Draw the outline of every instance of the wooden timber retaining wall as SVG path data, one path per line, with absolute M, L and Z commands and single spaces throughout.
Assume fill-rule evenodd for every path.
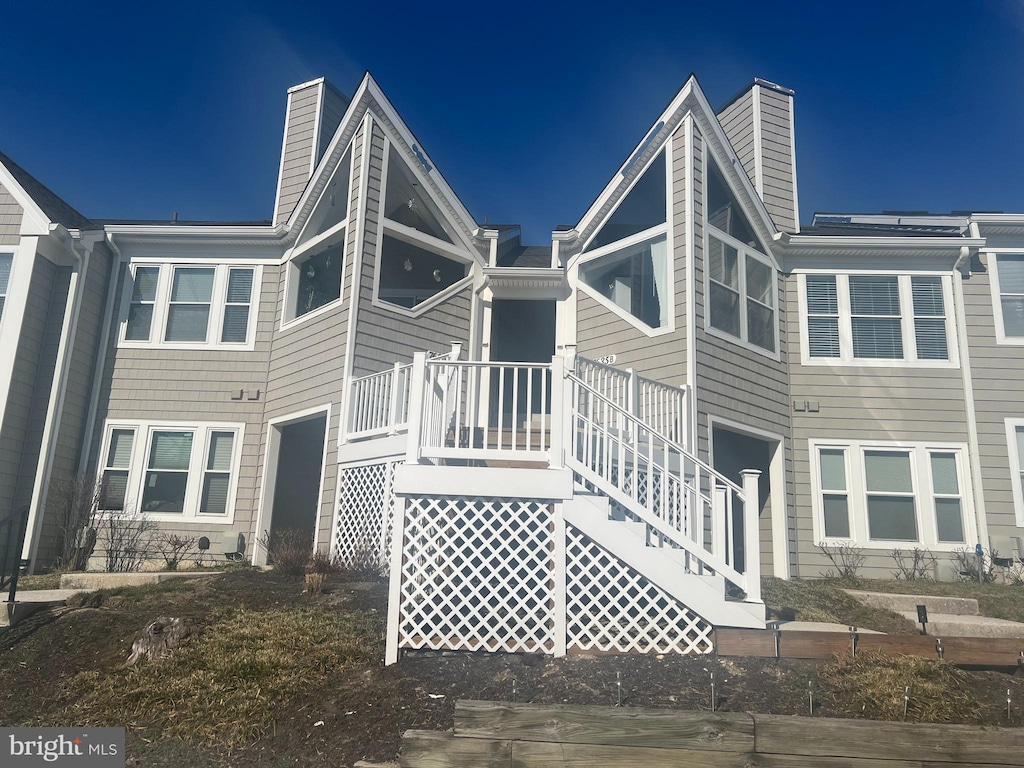
M 1024 766 L 1024 730 L 952 725 L 935 725 L 735 713 L 716 713 L 649 709 L 520 704 L 461 700 L 456 704 L 454 732 L 408 731 L 403 738 L 401 765 L 405 768 L 661 768 L 929 768 Z
M 827 659 L 837 654 L 867 651 L 878 652 L 893 656 L 910 655 L 934 659 L 943 658 L 958 665 L 1001 667 L 1019 666 L 1024 660 L 1024 639 L 967 637 L 942 637 L 915 635 L 896 635 L 831 632 L 792 631 L 745 629 L 715 629 L 714 646 L 718 656 L 740 656 L 797 659 Z

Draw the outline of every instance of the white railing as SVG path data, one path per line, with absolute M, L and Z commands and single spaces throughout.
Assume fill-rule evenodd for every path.
M 407 424 L 412 365 L 396 363 L 391 370 L 352 379 L 350 386 L 350 407 L 346 437 L 351 440 L 396 433 L 405 429 Z
M 428 360 L 417 354 L 413 366 L 413 390 L 423 395 L 411 400 L 409 454 L 411 459 L 520 460 L 543 461 L 550 459 L 552 428 L 551 411 L 553 378 L 551 365 L 538 363 L 493 363 L 462 361 Z
M 352 379 L 349 386 L 348 412 L 344 430 L 346 440 L 355 440 L 407 431 L 412 377 L 412 364 L 396 362 L 392 369 Z M 426 357 L 434 361 L 457 360 L 461 352 L 461 343 L 453 343 L 451 349 L 444 354 L 425 353 Z
M 688 445 L 687 414 L 687 401 L 688 391 L 686 387 L 676 387 L 641 376 L 631 369 L 622 370 L 600 362 L 577 356 L 575 360 L 575 372 L 580 381 L 599 394 L 636 417 L 655 431 L 684 446 Z
M 585 481 L 626 509 L 630 516 L 646 524 L 653 533 L 654 543 L 684 550 L 683 564 L 688 573 L 717 574 L 740 587 L 751 601 L 760 601 L 757 472 L 745 473 L 743 489 L 688 452 L 684 448 L 590 386 L 575 374 L 569 374 L 567 393 L 570 399 L 571 421 L 567 443 L 567 463 Z M 744 505 L 743 532 L 735 530 L 733 511 L 736 503 L 749 498 L 756 501 Z M 737 567 L 740 550 L 745 554 L 743 570 Z M 740 547 L 739 537 L 753 545 Z

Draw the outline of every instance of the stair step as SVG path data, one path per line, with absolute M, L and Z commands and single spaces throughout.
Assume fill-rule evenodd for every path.
M 1002 619 L 976 615 L 933 613 L 929 610 L 927 629 L 929 635 L 937 637 L 977 637 L 1000 638 L 1024 638 L 1024 624 Z M 911 611 L 898 612 L 912 622 L 917 623 L 917 614 L 916 610 Z
M 929 614 L 941 614 L 963 616 L 977 616 L 979 612 L 978 600 L 971 598 L 884 593 L 856 590 L 844 590 L 850 595 L 867 606 L 900 613 L 913 613 L 915 622 L 917 605 L 925 605 Z

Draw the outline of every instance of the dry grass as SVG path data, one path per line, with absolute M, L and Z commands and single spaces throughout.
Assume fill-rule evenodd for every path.
M 852 658 L 848 655 L 837 657 L 819 669 L 819 680 L 825 700 L 834 714 L 849 717 L 896 721 L 940 723 L 972 723 L 985 721 L 988 708 L 969 691 L 967 674 L 951 663 L 940 660 L 928 660 L 910 656 L 896 657 L 864 652 Z M 904 719 L 904 695 L 907 685 L 911 688 L 907 714 Z
M 165 736 L 201 746 L 238 747 L 256 740 L 273 729 L 276 705 L 286 705 L 316 689 L 348 666 L 373 661 L 382 654 L 381 627 L 378 617 L 362 613 L 322 610 L 275 609 L 259 612 L 239 610 L 224 613 L 195 639 L 170 656 L 153 663 L 106 673 L 90 671 L 77 674 L 69 683 L 69 692 L 77 699 L 63 714 L 66 721 L 87 725 L 115 725 L 157 728 Z
M 861 584 L 842 580 L 786 581 L 774 578 L 764 578 L 762 582 L 762 597 L 765 603 L 769 619 L 827 622 L 875 630 L 889 634 L 916 634 L 918 630 L 914 624 L 895 613 L 865 606 L 842 590 L 846 588 L 864 588 Z

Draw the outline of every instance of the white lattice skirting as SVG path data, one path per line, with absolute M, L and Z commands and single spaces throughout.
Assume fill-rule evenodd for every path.
M 567 650 L 656 653 L 705 654 L 713 650 L 711 625 L 618 558 L 609 553 L 572 525 L 566 525 L 566 615 Z
M 407 497 L 399 598 L 398 648 L 415 649 L 553 653 L 559 628 L 565 626 L 567 651 L 593 652 L 705 654 L 712 651 L 713 626 L 571 525 L 565 525 L 566 584 L 555 584 L 554 520 L 549 501 L 512 499 Z M 565 621 L 556 621 L 556 605 L 565 605 Z M 564 595 L 556 595 L 557 588 L 564 588 Z
M 549 653 L 554 649 L 552 613 L 552 520 L 548 501 L 509 499 L 409 497 L 406 501 L 406 509 L 400 601 L 399 648 L 414 648 Z
M 334 527 L 332 552 L 342 567 L 363 570 L 386 572 L 389 561 L 395 502 L 393 491 L 393 476 L 398 460 L 380 463 L 340 468 L 338 510 Z

